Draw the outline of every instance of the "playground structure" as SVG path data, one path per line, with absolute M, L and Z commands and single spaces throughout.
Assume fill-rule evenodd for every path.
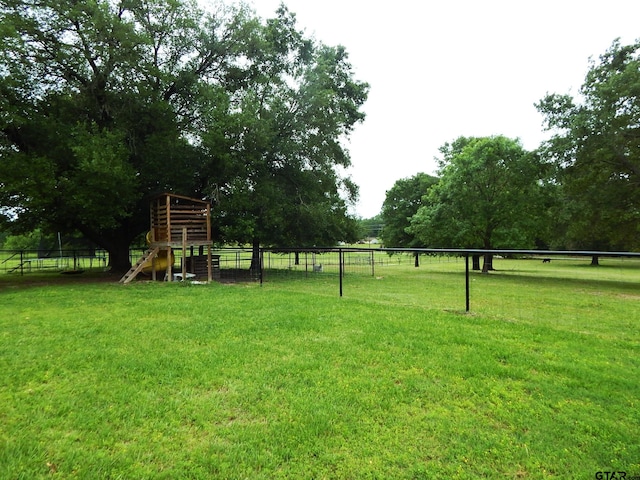
M 151 227 L 147 237 L 148 249 L 142 256 L 120 280 L 124 284 L 129 283 L 141 273 L 150 273 L 154 281 L 159 272 L 165 272 L 164 280 L 168 280 L 193 278 L 206 275 L 207 280 L 211 281 L 213 277 L 214 260 L 211 253 L 212 247 L 210 215 L 210 204 L 202 200 L 169 193 L 165 193 L 153 199 L 150 206 L 150 221 Z M 176 273 L 172 272 L 175 259 L 174 250 L 181 250 L 181 270 Z M 195 246 L 200 251 L 198 256 L 193 255 Z M 208 248 L 205 256 L 204 247 Z M 187 250 L 191 253 L 188 257 Z

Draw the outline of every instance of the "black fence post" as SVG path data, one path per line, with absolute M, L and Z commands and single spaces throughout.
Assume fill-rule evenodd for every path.
M 264 268 L 264 248 L 260 248 L 259 255 L 259 280 L 260 286 L 263 286 Z
M 341 247 L 338 251 L 339 255 L 339 285 L 340 297 L 344 296 L 343 295 L 343 252 Z
M 469 270 L 469 255 L 468 252 L 465 256 L 465 286 L 466 308 L 466 312 L 470 312 L 470 293 Z
M 22 249 L 20 252 L 20 266 L 21 276 L 25 275 L 24 274 L 24 260 L 23 255 L 24 253 Z
M 372 249 L 370 253 L 371 259 L 371 266 L 372 276 L 375 276 L 375 259 L 373 250 Z

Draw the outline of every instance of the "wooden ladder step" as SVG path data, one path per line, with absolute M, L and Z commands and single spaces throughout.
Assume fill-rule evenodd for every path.
M 157 255 L 159 251 L 159 247 L 155 247 L 144 252 L 143 256 L 134 264 L 128 272 L 124 274 L 122 278 L 120 279 L 120 283 L 126 284 L 132 281 L 142 270 L 147 262 L 148 261 L 153 258 Z

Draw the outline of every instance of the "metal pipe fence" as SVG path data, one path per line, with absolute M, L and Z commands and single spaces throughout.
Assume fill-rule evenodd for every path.
M 0 273 L 24 275 L 29 273 L 59 271 L 82 271 L 92 269 L 105 269 L 108 264 L 108 255 L 106 251 L 98 249 L 64 249 L 52 251 L 32 250 L 0 250 Z
M 417 267 L 425 263 L 459 263 L 462 267 L 453 269 L 465 275 L 460 288 L 464 288 L 465 311 L 470 311 L 471 303 L 470 258 L 489 256 L 501 258 L 527 258 L 536 259 L 549 264 L 551 259 L 618 258 L 640 260 L 640 252 L 567 251 L 502 249 L 502 250 L 468 249 L 406 249 L 337 247 L 328 249 L 280 249 L 276 250 L 264 249 L 262 255 L 266 255 L 267 260 L 262 278 L 294 271 L 303 271 L 306 277 L 310 274 L 334 274 L 337 278 L 337 289 L 339 296 L 343 296 L 346 275 L 356 273 L 375 276 L 376 272 L 391 266 L 412 263 Z M 272 254 L 288 257 L 286 271 L 282 267 L 282 260 L 275 268 L 271 259 Z M 297 259 L 295 263 L 291 261 L 292 256 Z M 303 255 L 304 261 L 299 260 Z
M 381 277 L 399 267 L 424 267 L 425 271 L 447 272 L 456 276 L 455 288 L 464 293 L 464 310 L 469 311 L 471 307 L 471 258 L 489 254 L 499 258 L 527 258 L 547 262 L 559 260 L 579 260 L 587 264 L 589 257 L 626 259 L 635 260 L 640 269 L 640 252 L 566 251 L 457 249 L 392 249 L 377 247 L 285 248 L 261 248 L 259 268 L 251 270 L 253 254 L 251 248 L 214 248 L 211 255 L 217 260 L 213 279 L 224 282 L 241 282 L 246 281 L 267 282 L 290 277 L 310 280 L 321 279 L 335 285 L 335 293 L 341 297 L 349 287 L 349 276 L 362 276 Z M 78 272 L 87 270 L 106 269 L 108 265 L 108 253 L 103 250 L 74 249 L 49 252 L 34 250 L 0 250 L 0 273 L 23 275 L 38 272 Z M 146 249 L 141 247 L 130 249 L 130 259 L 134 264 Z M 180 249 L 175 249 L 175 266 L 181 265 L 184 260 Z M 203 253 L 187 251 L 187 257 Z

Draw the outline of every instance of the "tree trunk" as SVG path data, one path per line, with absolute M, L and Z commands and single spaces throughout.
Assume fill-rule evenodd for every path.
M 250 271 L 252 275 L 258 275 L 260 271 L 260 242 L 258 238 L 254 238 L 252 244 L 252 256 L 251 260 Z
M 88 239 L 108 252 L 109 256 L 108 268 L 112 273 L 119 274 L 124 274 L 130 269 L 131 265 L 130 252 L 129 247 L 135 235 L 130 233 L 126 227 L 106 233 L 105 232 L 99 233 L 90 229 L 79 227 L 79 231 Z
M 109 245 L 107 249 L 109 256 L 109 261 L 108 268 L 112 273 L 123 274 L 129 270 L 131 266 L 131 262 L 129 252 L 129 242 L 115 242 Z
M 420 253 L 416 252 L 414 254 L 414 267 L 418 268 L 419 266 L 419 254 Z
M 493 265 L 493 254 L 488 254 L 488 253 L 484 255 L 484 260 L 482 272 L 487 273 L 494 270 Z
M 599 257 L 595 255 L 593 256 L 592 257 L 591 264 L 589 265 L 594 266 L 599 266 Z
M 294 254 L 295 259 L 294 262 L 295 266 L 300 265 L 299 253 L 297 250 Z
M 472 270 L 475 271 L 480 271 L 480 260 L 481 256 L 479 255 L 473 255 L 472 258 Z

